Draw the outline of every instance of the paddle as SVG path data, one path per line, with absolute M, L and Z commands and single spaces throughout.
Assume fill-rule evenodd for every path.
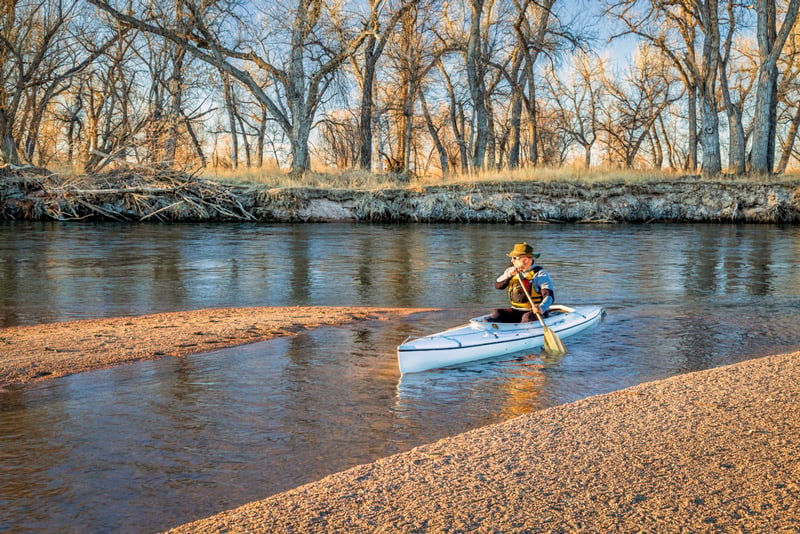
M 551 330 L 544 322 L 542 315 L 539 313 L 534 311 L 535 314 L 543 329 L 544 337 L 544 345 L 545 351 L 553 355 L 562 354 L 566 354 L 567 350 L 554 331 Z M 535 306 L 529 293 L 524 284 L 520 273 L 518 273 L 517 277 L 526 296 L 532 307 L 532 312 Z

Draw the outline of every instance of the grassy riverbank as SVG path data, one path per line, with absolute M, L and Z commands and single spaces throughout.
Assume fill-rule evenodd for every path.
M 199 177 L 217 182 L 273 188 L 295 188 L 299 187 L 348 190 L 415 189 L 430 187 L 451 187 L 464 188 L 477 185 L 510 184 L 529 182 L 557 182 L 587 185 L 598 183 L 612 183 L 638 185 L 656 182 L 689 180 L 714 182 L 719 181 L 744 184 L 800 184 L 800 175 L 728 176 L 724 175 L 714 179 L 706 179 L 699 176 L 665 171 L 640 171 L 629 169 L 586 169 L 582 167 L 567 167 L 561 168 L 541 167 L 534 169 L 498 170 L 466 175 L 456 173 L 445 176 L 411 176 L 392 174 L 379 174 L 356 170 L 325 172 L 311 172 L 299 180 L 283 172 L 240 169 L 234 171 L 219 169 L 210 169 L 200 173 Z
M 396 177 L 352 174 L 309 176 L 303 179 L 303 185 L 280 186 L 263 176 L 257 184 L 243 177 L 209 180 L 174 172 L 135 173 L 130 171 L 75 177 L 28 173 L 4 169 L 0 178 L 0 220 L 83 220 L 141 222 L 216 222 L 239 221 L 262 222 L 313 222 L 336 221 L 373 222 L 470 222 L 474 223 L 567 222 L 656 222 L 800 223 L 800 181 L 791 179 L 745 180 L 726 178 L 707 180 L 692 176 L 640 175 L 613 173 L 566 178 L 563 174 L 525 171 L 509 174 L 505 180 L 495 175 L 429 185 L 420 182 L 398 183 Z

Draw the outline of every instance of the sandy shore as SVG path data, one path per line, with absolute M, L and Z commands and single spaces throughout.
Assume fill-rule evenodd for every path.
M 319 326 L 341 324 L 353 321 L 391 318 L 423 310 L 406 309 L 324 307 L 255 307 L 209 309 L 138 316 L 56 323 L 0 329 L 0 388 L 97 369 L 132 361 L 162 358 L 168 356 L 179 357 L 296 333 Z
M 175 533 L 204 532 L 339 533 L 506 532 L 736 532 L 747 533 L 800 532 L 800 352 L 758 359 L 731 366 L 679 376 L 523 416 L 501 424 L 489 426 L 326 477 L 322 480 L 171 530 Z

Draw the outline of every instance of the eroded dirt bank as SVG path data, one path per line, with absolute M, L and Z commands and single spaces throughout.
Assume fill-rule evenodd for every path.
M 632 183 L 607 181 L 590 183 L 530 181 L 514 182 L 484 182 L 456 185 L 367 190 L 245 187 L 202 180 L 175 173 L 147 176 L 118 172 L 95 176 L 65 179 L 57 176 L 43 176 L 0 169 L 0 220 L 52 220 L 163 221 L 244 221 L 277 222 L 352 221 L 385 222 L 648 222 L 652 221 L 792 223 L 800 222 L 800 182 L 772 183 L 727 179 L 703 180 L 690 176 L 667 180 Z
M 322 325 L 335 325 L 362 320 L 384 320 L 413 313 L 421 310 L 353 307 L 255 307 L 251 308 L 221 308 L 35 325 L 0 329 L 0 388 L 102 368 L 127 362 L 172 356 L 177 357 L 293 334 Z
M 679 376 L 523 416 L 498 425 L 489 426 L 326 477 L 319 481 L 174 529 L 172 533 L 209 532 L 334 533 L 519 532 L 800 532 L 800 352 L 757 359 L 731 366 Z

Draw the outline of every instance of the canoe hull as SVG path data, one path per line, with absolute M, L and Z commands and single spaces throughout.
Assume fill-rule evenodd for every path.
M 398 347 L 398 363 L 402 374 L 418 372 L 456 365 L 542 347 L 544 343 L 544 332 L 539 322 L 523 323 L 495 323 L 487 321 L 487 315 L 470 320 L 468 324 L 435 334 L 407 340 Z M 597 324 L 605 313 L 601 306 L 583 306 L 572 308 L 554 305 L 551 309 L 551 314 L 544 323 L 562 339 L 578 333 Z

